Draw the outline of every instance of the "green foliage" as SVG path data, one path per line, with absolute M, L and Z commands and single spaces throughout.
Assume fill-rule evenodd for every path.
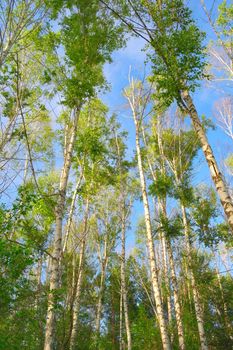
M 225 161 L 227 166 L 229 167 L 232 172 L 233 170 L 233 154 L 230 154 L 226 159 Z
M 138 307 L 137 316 L 134 320 L 132 324 L 132 337 L 134 346 L 133 349 L 137 350 L 144 349 L 153 350 L 157 350 L 161 349 L 160 337 L 158 327 L 155 327 L 155 316 L 149 317 L 143 305 L 142 305 Z
M 203 186 L 201 186 L 196 192 L 194 198 L 190 207 L 191 211 L 192 223 L 198 236 L 199 241 L 208 247 L 216 247 L 220 242 L 224 242 L 228 246 L 232 246 L 232 238 L 230 234 L 230 230 L 229 225 L 225 222 L 221 220 L 216 195 L 213 189 L 209 189 Z
M 71 107 L 80 106 L 81 102 L 90 97 L 94 97 L 96 90 L 105 86 L 105 79 L 102 71 L 102 67 L 105 62 L 111 61 L 111 52 L 123 45 L 122 27 L 115 23 L 113 18 L 99 8 L 99 2 L 96 0 L 91 0 L 87 6 L 85 0 L 77 0 L 73 2 L 64 0 L 64 1 L 55 2 L 53 1 L 49 3 L 55 17 L 59 17 L 63 13 L 67 14 L 62 17 L 60 36 L 61 43 L 65 50 L 66 55 L 65 62 L 68 66 L 69 73 L 65 79 L 64 85 L 57 88 L 64 92 L 64 99 L 63 103 Z M 49 80 L 51 78 L 44 77 Z
M 162 136 L 161 134 L 163 145 L 163 150 L 165 157 L 172 166 L 175 171 L 176 175 L 178 181 L 184 182 L 184 186 L 187 180 L 186 177 L 188 178 L 192 169 L 192 165 L 200 147 L 195 131 L 193 129 L 189 130 L 179 130 L 179 132 L 175 132 L 170 128 L 162 131 Z
M 169 218 L 161 213 L 159 217 L 160 227 L 159 225 L 159 230 L 162 230 L 168 238 L 174 238 L 179 236 L 183 234 L 183 228 L 182 221 L 179 215 L 177 215 L 171 218 Z
M 18 196 L 13 204 L 11 209 L 4 210 L 4 207 L 2 208 L 1 213 L 1 220 L 0 224 L 2 229 L 5 234 L 10 234 L 14 226 L 16 226 L 19 228 L 24 225 L 25 222 L 24 219 L 26 215 L 32 208 L 36 200 L 36 195 L 32 193 L 26 187 L 25 189 L 23 186 L 18 189 Z
M 196 191 L 195 199 L 192 204 L 192 211 L 191 209 L 192 216 L 198 235 L 200 241 L 206 245 L 210 246 L 219 242 L 220 238 L 218 235 L 217 225 L 212 221 L 215 221 L 219 215 L 218 209 L 216 205 L 216 195 L 212 188 L 210 189 L 202 187 Z
M 156 179 L 153 183 L 149 185 L 149 194 L 155 196 L 156 196 L 159 198 L 164 198 L 171 193 L 171 192 L 173 185 L 172 177 L 165 174 L 163 174 L 159 171 L 156 171 Z
M 107 117 L 107 113 L 108 109 L 97 99 L 93 99 L 85 106 L 81 113 L 80 119 L 79 121 L 80 129 L 78 133 L 78 139 L 76 143 L 75 150 L 77 154 L 78 158 L 87 157 L 91 159 L 89 160 L 93 163 L 104 158 L 104 156 L 108 153 L 107 151 L 106 138 L 109 131 Z
M 206 76 L 203 72 L 205 65 L 204 58 L 205 56 L 202 42 L 205 36 L 197 27 L 191 16 L 191 11 L 184 4 L 182 0 L 176 0 L 174 1 L 164 0 L 160 8 L 159 2 L 153 3 L 149 1 L 143 1 L 146 11 L 149 13 L 153 27 L 153 37 L 149 40 L 155 51 L 149 55 L 153 65 L 152 68 L 153 73 L 151 80 L 155 82 L 156 86 L 156 96 L 161 106 L 168 107 L 175 99 L 181 106 L 181 92 L 187 90 L 193 92 L 199 84 L 199 80 Z
M 220 27 L 222 31 L 221 34 L 223 34 L 225 37 L 227 39 L 231 41 L 232 41 L 233 27 L 233 6 L 232 4 L 228 4 L 226 0 L 223 0 L 219 7 L 218 6 L 219 15 L 217 19 L 217 23 Z
M 38 332 L 38 324 L 35 319 L 36 315 L 32 306 L 35 300 L 35 296 L 30 279 L 28 277 L 28 271 L 30 271 L 35 261 L 35 252 L 29 247 L 25 247 L 19 244 L 13 243 L 1 238 L 0 241 L 0 275 L 0 296 L 1 300 L 0 307 L 0 349 L 10 349 L 15 350 L 20 349 L 23 343 L 30 349 L 36 348 L 35 334 Z
M 55 349 L 68 349 L 78 276 L 80 276 L 81 238 L 86 239 L 78 317 L 78 329 L 77 350 L 115 350 L 119 348 L 119 333 L 121 290 L 121 231 L 126 228 L 126 256 L 125 267 L 129 317 L 132 336 L 132 350 L 160 350 L 162 346 L 158 323 L 156 318 L 147 250 L 146 220 L 143 216 L 135 229 L 135 213 L 143 209 L 137 201 L 141 195 L 138 176 L 134 172 L 136 162 L 130 159 L 127 144 L 131 145 L 131 139 L 120 124 L 116 115 L 109 117 L 109 109 L 98 98 L 98 93 L 107 87 L 103 69 L 105 64 L 111 62 L 112 52 L 124 46 L 123 26 L 117 13 L 113 13 L 100 0 L 34 0 L 27 8 L 25 1 L 3 1 L 1 17 L 10 24 L 6 32 L 1 31 L 0 76 L 1 148 L 1 195 L 7 204 L 0 204 L 0 349 L 15 350 L 23 349 L 39 350 L 43 348 L 54 235 L 56 227 L 55 213 L 60 189 L 61 170 L 67 145 L 73 129 L 74 113 L 78 113 L 78 125 L 72 157 L 63 213 L 58 219 L 62 221 L 63 235 L 59 240 L 63 244 L 76 181 L 81 177 L 66 251 L 59 262 L 59 287 L 51 292 L 55 300 L 56 324 Z M 160 231 L 164 234 L 167 244 L 171 241 L 176 268 L 177 284 L 184 326 L 186 349 L 200 349 L 189 268 L 192 268 L 203 310 L 204 324 L 210 349 L 232 348 L 232 341 L 225 321 L 233 322 L 232 285 L 231 275 L 221 277 L 222 289 L 213 267 L 213 258 L 207 252 L 221 243 L 228 250 L 232 242 L 229 233 L 229 226 L 221 219 L 217 201 L 213 192 L 202 188 L 195 192 L 191 185 L 193 162 L 198 153 L 200 145 L 193 130 L 187 130 L 187 122 L 179 123 L 179 128 L 162 129 L 168 119 L 162 113 L 160 141 L 158 137 L 158 119 L 149 113 L 145 117 L 145 143 L 141 150 L 146 182 L 150 183 L 149 194 L 162 203 L 171 217 L 160 214 L 152 216 L 152 230 L 157 258 L 158 278 L 163 306 L 167 314 L 166 298 L 170 296 L 173 304 L 173 287 L 169 269 L 166 277 L 161 255 Z M 130 21 L 129 34 L 141 17 L 151 27 L 147 34 L 151 45 L 149 56 L 152 63 L 151 89 L 157 90 L 151 100 L 141 81 L 134 81 L 135 99 L 139 99 L 138 116 L 142 113 L 141 107 L 148 97 L 148 110 L 156 97 L 156 108 L 163 112 L 175 99 L 182 106 L 181 96 L 184 89 L 193 92 L 204 75 L 205 57 L 202 41 L 205 35 L 197 28 L 188 8 L 182 0 L 165 1 L 140 0 L 130 1 L 106 0 L 107 5 L 115 7 L 126 21 Z M 223 1 L 219 9 L 217 24 L 229 49 L 231 40 L 232 6 Z M 108 257 L 102 302 L 101 331 L 96 338 L 95 319 L 101 276 L 100 271 L 101 255 L 105 250 Z M 184 229 L 180 214 L 172 215 L 174 206 L 177 213 L 181 203 L 187 211 L 191 247 L 190 261 L 187 260 L 183 234 Z M 178 344 L 174 305 L 172 305 L 172 320 L 168 330 L 174 334 L 172 347 L 177 350 Z M 84 218 L 84 208 L 88 198 L 90 205 L 86 224 Z M 148 158 L 155 173 L 156 182 L 149 174 Z M 202 124 L 206 131 L 212 124 L 203 117 Z M 125 318 L 123 314 L 123 338 L 126 345 Z M 10 3 L 14 11 L 4 18 Z M 16 25 L 22 20 L 26 22 L 21 31 Z M 17 37 L 9 35 L 9 28 L 16 32 Z M 133 237 L 134 230 L 136 235 L 136 249 Z M 19 174 L 16 178 L 10 176 L 14 172 Z M 231 155 L 227 163 L 232 167 Z M 201 243 L 197 254 L 196 243 Z M 23 16 L 24 11 L 33 17 Z M 183 122 L 184 115 L 179 115 Z
M 182 180 L 180 183 L 173 187 L 173 189 L 172 193 L 174 198 L 179 200 L 181 204 L 183 204 L 186 208 L 193 204 L 194 196 L 194 192 L 193 188 L 190 184 L 190 174 L 187 174 L 186 172 L 185 176 L 183 176 Z

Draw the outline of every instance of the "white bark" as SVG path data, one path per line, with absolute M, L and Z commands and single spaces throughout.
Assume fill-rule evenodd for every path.
M 42 265 L 43 259 L 41 255 L 38 261 L 36 274 L 37 280 L 37 289 L 36 293 L 35 306 L 36 310 L 38 310 L 39 303 L 41 295 L 40 296 L 41 292 L 41 288 L 42 284 L 41 281 L 42 269 Z
M 64 237 L 64 241 L 62 251 L 63 255 L 66 250 L 67 244 L 70 232 L 73 219 L 73 215 L 74 213 L 76 200 L 82 179 L 83 175 L 82 173 L 82 169 L 78 180 L 73 194 L 71 203 L 70 208 L 68 219 L 67 223 L 66 230 Z
M 59 287 L 60 269 L 60 261 L 62 250 L 62 234 L 63 228 L 62 224 L 66 199 L 66 193 L 69 175 L 74 144 L 77 132 L 77 126 L 80 109 L 78 108 L 75 112 L 73 123 L 70 133 L 69 141 L 66 148 L 64 163 L 60 178 L 59 194 L 57 201 L 57 205 L 55 209 L 55 232 L 53 244 L 53 258 L 51 262 L 50 289 L 48 297 L 48 303 L 45 334 L 44 350 L 53 350 L 55 343 L 55 309 L 57 301 L 55 294 Z
M 89 202 L 87 198 L 84 219 L 84 228 L 82 234 L 82 238 L 80 250 L 79 263 L 78 273 L 76 286 L 75 291 L 73 308 L 72 313 L 71 335 L 70 342 L 70 350 L 76 349 L 75 348 L 77 335 L 78 333 L 78 320 L 80 305 L 80 301 L 81 291 L 83 276 L 83 270 L 85 254 L 86 241 L 88 229 L 88 220 L 89 206 Z
M 79 259 L 79 263 L 78 276 L 76 288 L 75 297 L 72 313 L 72 326 L 70 342 L 70 349 L 74 349 L 76 344 L 76 340 L 78 331 L 78 318 L 80 306 L 80 302 L 81 290 L 83 275 L 83 267 L 85 251 L 85 239 L 82 240 L 82 241 Z
M 119 350 L 123 350 L 123 296 L 122 287 L 121 285 L 120 298 L 120 312 L 119 329 Z
M 171 294 L 170 287 L 169 274 L 167 258 L 166 249 L 166 240 L 164 236 L 164 235 L 163 231 L 160 236 L 162 252 L 163 268 L 164 279 L 168 293 L 166 297 L 167 308 L 168 318 L 168 322 L 170 326 L 172 323 L 172 314 L 171 297 L 170 292 Z M 173 337 L 173 336 L 171 333 L 171 341 Z
M 96 336 L 98 337 L 100 333 L 100 324 L 102 312 L 102 307 L 103 297 L 105 285 L 106 269 L 107 269 L 108 259 L 106 255 L 101 265 L 101 276 L 99 292 L 97 305 L 97 309 L 95 325 Z
M 176 275 L 172 249 L 170 239 L 169 237 L 164 237 L 165 244 L 166 246 L 169 259 L 170 266 L 171 272 L 171 277 L 173 289 L 174 301 L 176 320 L 178 333 L 179 347 L 181 350 L 185 350 L 184 332 L 181 314 L 181 309 L 178 291 L 178 285 Z M 162 162 L 162 170 L 163 174 L 166 174 L 165 161 L 161 135 L 161 122 L 160 117 L 158 117 L 157 130 L 157 131 L 159 150 Z M 160 204 L 162 214 L 166 217 L 167 217 L 166 205 L 166 198 L 163 202 L 162 198 L 159 202 Z
M 158 276 L 157 265 L 155 256 L 154 241 L 152 231 L 150 212 L 149 207 L 149 203 L 147 193 L 146 182 L 144 174 L 140 144 L 140 138 L 139 133 L 140 127 L 139 123 L 140 123 L 144 113 L 149 96 L 145 96 L 139 83 L 137 87 L 132 79 L 129 93 L 126 89 L 125 91 L 125 95 L 128 100 L 130 106 L 132 111 L 136 132 L 136 149 L 138 165 L 143 202 L 145 219 L 146 230 L 147 238 L 147 243 L 149 255 L 149 262 L 151 275 L 151 279 L 156 308 L 157 317 L 162 341 L 163 347 L 164 350 L 171 350 L 171 345 L 165 317 L 163 308 L 161 294 L 159 285 Z M 139 90 L 138 95 L 137 90 Z
M 130 350 L 132 349 L 131 333 L 130 328 L 128 311 L 127 294 L 126 284 L 125 267 L 125 238 L 126 222 L 125 211 L 126 209 L 124 203 L 121 210 L 122 210 L 122 219 L 121 240 L 122 244 L 121 259 L 121 293 L 124 311 L 124 315 L 126 331 L 127 341 L 127 349 Z
M 172 322 L 172 310 L 171 299 L 170 290 L 169 275 L 167 258 L 166 249 L 166 242 L 165 237 L 163 232 L 161 232 L 160 237 L 161 248 L 162 254 L 162 262 L 163 276 L 166 286 L 166 287 L 169 292 L 165 300 L 167 304 L 167 310 L 168 320 L 169 326 Z M 152 166 L 152 165 L 151 161 L 147 153 L 147 160 L 152 177 L 155 182 L 156 180 L 156 176 Z M 144 143 L 147 146 L 145 134 L 143 126 L 142 127 L 142 132 Z M 159 135 L 158 136 L 158 142 L 161 153 L 163 153 L 162 151 L 161 142 Z M 163 154 L 162 155 L 162 167 L 164 171 L 164 167 Z M 173 334 L 170 334 L 171 340 L 171 344 L 173 340 Z M 160 209 L 162 209 L 161 204 L 160 202 Z M 163 301 L 163 295 L 162 297 L 161 295 L 162 299 Z M 159 124 L 159 119 L 158 122 Z
M 141 187 L 143 200 L 145 219 L 147 237 L 147 241 L 149 252 L 149 259 L 151 274 L 153 290 L 156 306 L 158 321 L 162 340 L 163 348 L 165 350 L 171 350 L 171 346 L 166 323 L 164 312 L 163 310 L 161 297 L 158 280 L 157 266 L 156 266 L 154 246 L 151 223 L 149 208 L 149 204 L 147 194 L 145 178 L 143 168 L 142 162 L 140 145 L 139 138 L 139 128 L 137 118 L 134 113 L 134 119 L 136 130 L 136 147 L 138 163 L 138 167 L 140 176 Z
M 130 327 L 128 311 L 127 292 L 126 284 L 125 269 L 125 245 L 126 223 L 128 214 L 130 209 L 127 212 L 126 205 L 126 199 L 125 192 L 127 192 L 126 187 L 124 183 L 124 179 L 122 176 L 122 156 L 119 144 L 118 139 L 117 133 L 115 133 L 116 145 L 117 146 L 118 164 L 119 171 L 121 178 L 121 184 L 120 188 L 121 194 L 121 206 L 120 210 L 121 220 L 121 279 L 120 302 L 120 331 L 119 342 L 120 350 L 122 350 L 123 344 L 123 309 L 124 311 L 124 315 L 126 332 L 127 340 L 127 346 L 128 350 L 132 350 L 132 344 Z M 130 208 L 130 204 L 129 207 Z
M 187 107 L 187 111 L 190 115 L 195 130 L 197 134 L 199 140 L 210 171 L 211 176 L 215 185 L 216 190 L 220 199 L 222 205 L 227 219 L 232 231 L 233 231 L 233 203 L 226 185 L 222 174 L 220 171 L 212 150 L 202 125 L 191 97 L 188 92 L 183 92 L 182 97 Z
M 216 268 L 216 271 L 218 282 L 221 295 L 222 302 L 223 306 L 224 317 L 224 321 L 227 332 L 231 340 L 233 340 L 233 331 L 231 323 L 229 319 L 229 317 L 228 308 L 225 300 L 224 293 L 222 285 L 220 273 L 218 268 Z
M 173 289 L 174 299 L 175 312 L 176 316 L 177 327 L 178 333 L 179 347 L 181 350 L 185 350 L 185 346 L 184 335 L 183 325 L 181 315 L 181 309 L 178 291 L 177 281 L 175 267 L 172 250 L 170 240 L 168 239 L 167 238 L 166 242 L 170 265 L 171 271 L 171 276 Z
M 206 337 L 204 327 L 203 312 L 199 297 L 198 292 L 196 285 L 195 278 L 191 265 L 191 259 L 192 247 L 190 242 L 189 231 L 189 227 L 187 219 L 185 207 L 181 204 L 183 221 L 184 229 L 186 240 L 186 247 L 188 258 L 189 271 L 190 275 L 191 283 L 193 294 L 194 304 L 197 322 L 198 328 L 199 338 L 200 340 L 201 350 L 208 350 L 207 340 Z

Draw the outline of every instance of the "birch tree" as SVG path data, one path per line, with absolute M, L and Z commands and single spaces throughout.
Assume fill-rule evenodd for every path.
M 130 190 L 130 180 L 127 173 L 128 169 L 127 170 L 126 164 L 124 167 L 124 161 L 123 157 L 125 152 L 124 147 L 122 140 L 117 133 L 117 130 L 115 130 L 115 136 L 117 159 L 117 166 L 119 173 L 119 179 L 120 207 L 121 229 L 121 276 L 120 305 L 121 310 L 120 310 L 122 318 L 122 308 L 124 311 L 124 317 L 125 325 L 127 340 L 127 349 L 130 350 L 132 349 L 132 343 L 130 326 L 128 308 L 127 292 L 126 279 L 126 267 L 125 269 L 126 259 L 125 244 L 126 237 L 127 221 L 130 213 L 132 202 L 132 198 L 133 194 L 128 193 Z M 119 338 L 120 345 L 120 349 L 122 350 L 122 324 L 123 318 L 120 321 L 120 340 Z M 126 197 L 130 195 L 131 199 Z
M 196 132 L 204 154 L 214 184 L 230 226 L 233 230 L 233 204 L 223 176 L 219 169 L 217 162 L 207 137 L 205 130 L 199 117 L 191 94 L 196 90 L 199 81 L 207 76 L 204 74 L 205 58 L 203 43 L 204 33 L 199 30 L 191 16 L 191 12 L 187 6 L 185 6 L 182 0 L 178 0 L 171 2 L 167 0 L 155 2 L 148 0 L 144 2 L 139 1 L 133 4 L 131 1 L 127 1 L 128 9 L 115 6 L 115 2 L 108 4 L 103 0 L 100 1 L 109 9 L 135 34 L 143 39 L 151 48 L 149 55 L 152 65 L 152 75 L 151 79 L 156 85 L 156 96 L 158 101 L 160 101 L 160 112 L 170 106 L 175 100 L 179 107 L 191 118 L 195 132 Z
M 177 135 L 173 135 L 168 131 L 166 138 L 164 134 L 164 141 L 166 140 L 168 146 L 164 146 L 164 155 L 168 163 L 170 168 L 174 174 L 174 177 L 176 182 L 176 186 L 181 189 L 181 193 L 179 193 L 180 202 L 182 213 L 182 217 L 186 242 L 186 249 L 189 269 L 188 273 L 191 281 L 196 316 L 201 346 L 203 350 L 208 349 L 204 326 L 203 313 L 195 280 L 194 274 L 192 270 L 192 263 L 191 258 L 193 249 L 191 243 L 191 239 L 190 237 L 191 233 L 189 223 L 187 217 L 187 211 L 185 207 L 185 201 L 187 201 L 189 194 L 191 197 L 191 193 L 187 185 L 187 177 L 189 173 L 193 158 L 195 157 L 199 144 L 192 131 L 180 131 Z M 171 149 L 171 137 L 173 140 L 173 146 Z
M 161 292 L 159 286 L 157 269 L 154 246 L 154 242 L 152 232 L 151 219 L 150 215 L 148 197 L 145 178 L 143 166 L 142 159 L 140 144 L 140 135 L 142 119 L 144 117 L 145 107 L 145 103 L 142 105 L 140 101 L 142 95 L 140 93 L 141 85 L 133 80 L 131 80 L 129 89 L 124 89 L 124 94 L 127 99 L 132 112 L 133 118 L 135 124 L 136 134 L 136 149 L 137 153 L 138 169 L 140 177 L 141 187 L 144 209 L 146 229 L 148 250 L 149 250 L 149 256 L 151 276 L 154 296 L 156 306 L 158 322 L 160 329 L 161 336 L 164 349 L 171 349 L 171 346 L 167 326 L 163 308 L 162 309 L 162 305 Z M 145 100 L 150 96 L 146 95 Z
M 64 78 L 63 91 L 63 95 L 65 99 L 65 104 L 69 106 L 69 115 L 65 129 L 64 141 L 64 161 L 60 179 L 60 183 L 57 201 L 57 205 L 55 210 L 56 218 L 55 230 L 53 246 L 54 247 L 53 256 L 51 267 L 50 286 L 50 291 L 48 299 L 48 309 L 46 323 L 45 342 L 44 349 L 48 350 L 53 348 L 55 339 L 55 313 L 54 308 L 57 302 L 56 292 L 59 287 L 59 262 L 61 257 L 62 247 L 63 223 L 64 210 L 66 202 L 66 194 L 74 146 L 77 134 L 77 128 L 80 111 L 85 99 L 94 95 L 96 87 L 101 87 L 104 83 L 104 78 L 102 74 L 102 65 L 105 61 L 110 60 L 110 53 L 120 43 L 116 42 L 115 31 L 109 36 L 102 36 L 102 33 L 110 30 L 108 25 L 114 23 L 110 20 L 106 21 L 102 18 L 97 16 L 98 9 L 94 0 L 93 6 L 87 8 L 82 1 L 78 2 L 71 7 L 72 10 L 70 16 L 64 16 L 62 21 L 63 35 L 61 38 L 61 42 L 64 46 L 69 64 L 73 68 L 71 74 Z M 65 10 L 67 4 L 62 2 L 59 6 L 54 9 L 58 17 L 59 11 Z M 94 14 L 95 16 L 95 28 L 94 37 L 91 33 Z M 101 37 L 103 40 L 96 40 Z M 86 64 L 85 70 L 82 68 Z M 79 50 L 76 50 L 77 46 Z

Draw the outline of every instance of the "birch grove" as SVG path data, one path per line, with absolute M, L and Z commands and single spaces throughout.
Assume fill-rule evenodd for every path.
M 3 0 L 0 5 L 0 303 L 0 349 L 57 350 L 229 350 L 233 348 L 232 250 L 233 210 L 233 163 L 232 44 L 233 6 L 230 1 L 136 0 L 65 0 L 51 1 L 29 0 Z

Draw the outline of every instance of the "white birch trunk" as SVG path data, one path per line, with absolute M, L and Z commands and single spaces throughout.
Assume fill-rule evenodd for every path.
M 160 236 L 162 252 L 163 268 L 164 279 L 168 293 L 166 297 L 167 308 L 168 318 L 168 322 L 170 326 L 172 323 L 172 314 L 171 297 L 170 292 L 171 294 L 170 288 L 169 275 L 167 259 L 166 248 L 166 242 L 163 231 Z M 171 333 L 171 342 L 173 337 L 173 336 Z
M 82 240 L 80 255 L 79 260 L 78 278 L 77 281 L 75 297 L 72 313 L 72 325 L 70 341 L 70 349 L 74 349 L 76 344 L 76 340 L 78 331 L 78 318 L 80 306 L 80 302 L 81 290 L 83 274 L 83 266 L 85 251 L 85 239 Z
M 70 343 L 70 350 L 76 349 L 75 348 L 78 330 L 78 320 L 80 305 L 81 288 L 82 286 L 83 272 L 84 260 L 85 256 L 86 238 L 88 227 L 87 228 L 88 220 L 89 206 L 89 202 L 87 198 L 84 219 L 84 229 L 82 234 L 82 238 L 80 252 L 79 261 L 78 276 L 74 298 L 74 302 L 72 312 L 71 334 Z
M 62 224 L 64 212 L 65 203 L 66 199 L 66 193 L 69 175 L 74 144 L 77 132 L 77 126 L 79 114 L 79 108 L 75 112 L 73 123 L 70 134 L 69 141 L 66 147 L 64 163 L 60 179 L 59 193 L 57 201 L 57 205 L 55 209 L 55 234 L 53 244 L 53 258 L 51 262 L 50 289 L 48 297 L 48 303 L 45 334 L 44 350 L 53 350 L 55 345 L 55 309 L 57 301 L 55 296 L 56 292 L 59 287 L 60 269 L 60 261 L 62 250 Z
M 223 176 L 218 167 L 218 165 L 202 125 L 191 97 L 188 92 L 183 92 L 182 97 L 187 107 L 187 111 L 190 115 L 195 130 L 197 134 L 199 140 L 210 171 L 211 176 L 215 185 L 216 190 L 218 194 L 225 213 L 227 219 L 232 231 L 233 231 L 233 204 Z
M 139 138 L 139 128 L 137 118 L 134 113 L 134 119 L 136 130 L 136 147 L 138 163 L 138 167 L 140 176 L 141 187 L 143 200 L 145 219 L 147 237 L 147 241 L 149 252 L 149 259 L 151 274 L 153 291 L 155 300 L 158 320 L 162 340 L 163 348 L 165 350 L 171 350 L 170 340 L 169 338 L 166 321 L 162 305 L 161 295 L 159 287 L 158 278 L 157 268 L 155 259 L 155 255 L 153 237 L 152 232 L 150 215 L 149 208 L 149 204 L 147 194 L 145 178 L 143 168 L 142 162 L 140 145 Z
M 146 98 L 141 88 L 139 86 L 139 95 L 136 95 L 137 85 L 135 85 L 133 80 L 132 80 L 129 93 L 126 89 L 125 91 L 125 95 L 130 105 L 132 112 L 135 125 L 136 133 L 136 150 L 138 163 L 138 167 L 140 179 L 144 210 L 145 220 L 147 239 L 147 243 L 149 255 L 149 262 L 151 275 L 151 279 L 153 291 L 156 307 L 157 318 L 159 326 L 163 348 L 165 350 L 171 350 L 171 345 L 168 332 L 166 320 L 163 308 L 160 288 L 159 284 L 157 267 L 155 255 L 154 242 L 152 231 L 150 212 L 149 207 L 149 203 L 147 193 L 146 182 L 144 174 L 140 144 L 139 129 L 139 116 L 141 120 L 143 117 L 147 101 L 148 103 L 149 95 Z
M 233 340 L 233 329 L 229 319 L 228 312 L 228 308 L 225 300 L 224 293 L 222 285 L 220 273 L 218 268 L 216 268 L 216 271 L 218 282 L 221 295 L 223 307 L 224 317 L 225 326 L 228 334 L 231 340 Z
M 178 291 L 177 280 L 176 276 L 175 267 L 172 250 L 170 241 L 168 238 L 166 241 L 168 255 L 170 264 L 171 271 L 172 287 L 173 285 L 174 302 L 175 310 L 177 326 L 178 333 L 179 347 L 181 350 L 185 350 L 184 332 L 181 314 L 181 309 Z
M 95 327 L 97 339 L 100 333 L 100 325 L 102 310 L 102 304 L 104 291 L 104 287 L 106 272 L 107 264 L 108 260 L 109 259 L 105 258 L 102 264 L 101 271 L 101 277 L 99 293 L 98 297 L 97 308 Z
M 173 289 L 174 301 L 176 319 L 177 329 L 178 333 L 179 347 L 181 350 L 185 350 L 184 332 L 181 314 L 181 309 L 178 290 L 178 285 L 176 276 L 175 267 L 172 249 L 171 245 L 170 238 L 163 235 L 163 241 L 164 249 L 167 250 L 169 261 L 171 272 L 171 280 Z M 158 142 L 159 150 L 162 162 L 162 170 L 163 174 L 166 174 L 165 161 L 165 160 L 162 141 L 161 134 L 161 120 L 159 115 L 157 122 L 157 130 Z M 166 205 L 166 199 L 162 200 L 160 198 L 159 202 L 162 214 L 166 217 L 167 217 Z
M 124 313 L 125 325 L 126 329 L 127 343 L 127 349 L 130 350 L 132 349 L 131 333 L 130 328 L 128 311 L 127 292 L 126 286 L 125 267 L 125 233 L 126 227 L 125 206 L 123 203 L 122 210 L 122 226 L 121 239 L 122 243 L 121 262 L 121 286 L 122 298 Z
M 121 285 L 120 298 L 120 311 L 119 328 L 119 350 L 123 350 L 123 296 L 122 287 Z
M 194 275 L 192 270 L 191 263 L 191 257 L 192 249 L 189 236 L 189 227 L 187 219 L 185 207 L 181 204 L 183 221 L 184 229 L 186 240 L 186 248 L 188 257 L 188 261 L 190 276 L 192 289 L 193 293 L 194 305 L 196 316 L 198 328 L 199 338 L 200 340 L 201 350 L 208 350 L 207 340 L 206 337 L 204 327 L 203 312 L 199 297 Z
M 38 310 L 41 294 L 41 288 L 42 284 L 41 282 L 42 268 L 42 264 L 43 260 L 42 256 L 41 256 L 38 261 L 37 270 L 37 286 L 36 297 L 35 304 L 36 310 Z
M 164 238 L 164 234 L 163 233 L 163 238 L 165 247 L 164 246 L 165 253 L 165 255 L 167 251 L 171 273 L 171 280 L 173 289 L 174 303 L 176 320 L 177 328 L 178 333 L 179 347 L 181 350 L 185 350 L 184 332 L 181 314 L 181 309 L 178 290 L 178 285 L 177 280 L 173 255 L 170 239 L 165 237 Z M 161 200 L 159 202 L 161 210 L 164 216 L 167 216 L 166 209 L 166 205 L 164 202 L 163 204 Z
M 76 200 L 78 192 L 80 188 L 80 186 L 82 179 L 82 171 L 78 180 L 73 194 L 71 203 L 70 208 L 70 210 L 67 223 L 66 230 L 64 237 L 64 241 L 62 251 L 63 255 L 66 250 L 68 240 L 71 229 L 71 227 L 73 219 L 73 215 L 74 213 Z

